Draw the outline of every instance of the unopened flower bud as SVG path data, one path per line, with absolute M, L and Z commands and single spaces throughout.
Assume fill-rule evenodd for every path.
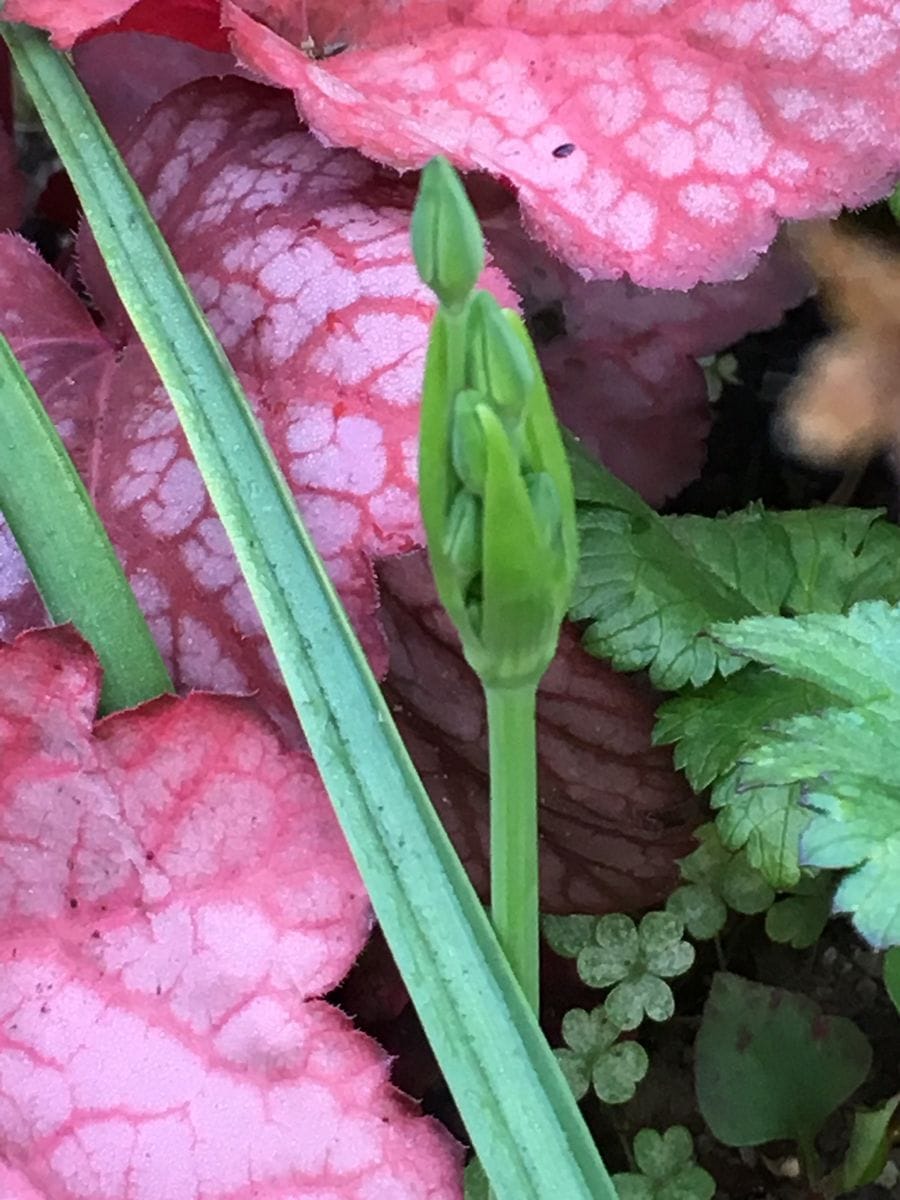
M 482 553 L 481 502 L 477 497 L 466 491 L 459 491 L 450 508 L 443 538 L 443 550 L 459 581 L 461 587 L 464 591 L 480 570 Z
M 558 490 L 552 477 L 545 471 L 524 476 L 524 480 L 535 518 L 536 525 L 548 548 L 562 552 L 561 542 L 562 514 Z
M 484 242 L 478 220 L 459 177 L 444 157 L 438 155 L 428 163 L 422 173 L 411 225 L 412 250 L 420 277 L 435 293 L 443 305 L 457 310 L 466 302 L 484 267 Z
M 485 404 L 485 397 L 478 391 L 468 389 L 458 394 L 453 405 L 450 437 L 452 462 L 455 472 L 468 490 L 477 495 L 483 494 L 487 468 L 487 451 L 483 428 L 477 414 L 478 406 Z
M 484 393 L 494 402 L 504 417 L 511 415 L 518 418 L 524 413 L 530 391 L 535 381 L 535 373 L 526 351 L 496 300 L 488 292 L 479 292 L 473 299 L 467 318 L 467 338 L 468 348 L 467 377 L 471 386 Z

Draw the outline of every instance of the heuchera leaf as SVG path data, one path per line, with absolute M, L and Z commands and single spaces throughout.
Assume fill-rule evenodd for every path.
M 221 28 L 219 0 L 101 0 L 66 0 L 66 4 L 59 4 L 54 0 L 6 0 L 5 19 L 26 22 L 50 30 L 56 45 L 63 49 L 70 49 L 76 39 L 93 30 L 112 24 L 115 28 L 162 34 L 190 42 L 207 49 L 220 51 L 227 49 L 227 40 Z
M 745 754 L 742 788 L 803 785 L 803 803 L 813 812 L 801 836 L 801 861 L 807 866 L 849 870 L 835 893 L 834 910 L 849 913 L 857 929 L 872 945 L 881 948 L 900 943 L 900 757 L 893 732 L 900 717 L 900 610 L 883 602 L 863 602 L 844 615 L 814 614 L 796 618 L 757 618 L 713 630 L 729 648 L 777 669 L 780 674 L 827 691 L 832 704 L 781 722 Z
M 238 57 L 269 79 L 293 89 L 301 115 L 330 143 L 351 146 L 401 169 L 420 166 L 438 150 L 461 169 L 488 171 L 516 188 L 526 224 L 559 255 L 588 276 L 609 278 L 627 272 L 636 282 L 656 287 L 688 287 L 699 280 L 730 280 L 746 273 L 775 234 L 779 217 L 807 217 L 883 195 L 893 186 L 899 165 L 892 97 L 900 50 L 889 0 L 855 0 L 824 7 L 819 0 L 704 0 L 686 5 L 623 0 L 591 10 L 569 4 L 448 3 L 444 0 L 375 7 L 360 0 L 309 7 L 278 0 L 223 0 L 223 16 Z M 316 62 L 300 46 L 310 34 L 316 47 L 346 44 L 342 53 Z
M 312 761 L 305 753 L 285 749 L 269 724 L 247 701 L 201 695 L 157 701 L 93 724 L 100 674 L 90 650 L 66 629 L 29 634 L 1 651 L 0 692 L 4 770 L 0 800 L 0 946 L 3 1004 L 0 1093 L 14 1120 L 4 1122 L 4 1159 L 47 1200 L 110 1194 L 124 1200 L 278 1198 L 294 1192 L 350 1200 L 460 1197 L 459 1151 L 436 1123 L 417 1117 L 390 1085 L 388 1058 L 320 996 L 341 978 L 364 942 L 370 921 L 367 899 Z
M 417 547 L 421 540 L 415 473 L 419 389 L 432 300 L 417 279 L 408 249 L 409 191 L 351 152 L 330 152 L 297 128 L 288 98 L 244 81 L 205 81 L 173 95 L 147 119 L 131 153 L 132 166 L 149 191 L 164 233 L 241 377 L 377 672 L 386 664 L 371 558 Z M 89 488 L 179 685 L 234 691 L 259 689 L 264 705 L 287 727 L 295 724 L 252 604 L 169 403 L 142 349 L 131 338 L 129 326 L 94 253 L 84 253 L 83 273 L 95 301 L 107 316 L 107 330 L 126 343 L 120 361 L 94 330 L 89 344 L 95 387 L 66 385 L 64 361 L 36 342 L 31 353 L 49 379 L 32 378 L 53 419 L 77 422 L 78 447 L 61 424 L 71 450 L 90 472 Z M 59 281 L 36 265 L 26 286 L 10 262 L 0 320 L 28 372 L 33 321 L 53 329 L 52 313 L 61 310 L 82 336 L 89 319 Z M 512 295 L 496 271 L 486 279 L 506 302 Z M 17 244 L 7 240 L 2 254 L 22 263 Z M 23 627 L 8 609 L 9 630 Z
M 846 1018 L 827 1016 L 807 997 L 719 972 L 714 977 L 694 1049 L 696 1090 L 701 1113 L 714 1136 L 728 1146 L 752 1146 L 784 1138 L 799 1142 L 807 1151 L 826 1118 L 855 1091 L 867 1075 L 873 1055 L 868 1042 L 855 1025 Z
M 660 504 L 696 477 L 703 460 L 711 413 L 705 377 L 697 357 L 717 352 L 754 330 L 778 324 L 784 311 L 800 302 L 809 290 L 809 279 L 783 242 L 772 249 L 748 278 L 734 283 L 698 286 L 688 293 L 641 289 L 627 279 L 588 282 L 525 234 L 518 211 L 505 190 L 496 197 L 481 178 L 472 184 L 487 215 L 483 222 L 492 256 L 519 294 L 538 341 L 539 354 L 559 418 L 595 457 L 652 505 Z
M 287 100 L 242 82 L 202 84 L 174 96 L 151 115 L 134 152 L 148 178 L 159 171 L 156 204 L 165 209 L 162 225 L 225 339 L 378 669 L 387 667 L 369 557 L 418 544 L 415 448 L 418 392 L 431 302 L 421 295 L 408 256 L 406 193 L 352 153 L 327 153 L 295 128 Z M 121 359 L 68 288 L 21 240 L 0 240 L 0 321 L 57 422 L 121 555 L 148 619 L 180 685 L 223 690 L 258 690 L 260 700 L 285 729 L 297 729 L 230 552 L 186 452 L 169 405 L 90 251 L 81 256 L 91 291 L 125 348 Z M 542 737 L 545 838 L 545 904 L 555 909 L 650 906 L 669 891 L 696 812 L 666 753 L 648 747 L 654 698 L 642 683 L 623 680 L 570 644 L 548 679 Z M 451 727 L 436 735 L 451 713 L 481 714 L 475 683 L 452 640 L 452 649 L 425 641 L 407 733 L 417 725 L 418 763 L 477 879 L 484 883 L 487 825 L 486 739 L 457 741 Z M 5 637 L 46 621 L 21 559 L 8 541 L 0 558 L 0 631 Z M 434 653 L 455 676 L 455 698 L 436 675 Z M 306 330 L 310 344 L 281 360 L 281 348 Z M 419 621 L 416 578 L 410 579 L 409 614 Z M 322 289 L 321 270 L 328 264 L 339 296 Z M 190 188 L 182 208 L 167 179 Z M 443 802 L 452 770 L 454 809 Z M 502 294 L 501 277 L 491 271 L 493 287 Z M 434 603 L 426 575 L 425 605 Z M 186 166 L 192 152 L 204 162 Z
M 15 144 L 10 136 L 0 124 L 0 228 L 17 228 L 23 214 L 24 182 L 16 164 Z
M 668 757 L 648 749 L 656 697 L 643 681 L 625 679 L 583 653 L 571 631 L 564 631 L 558 655 L 541 683 L 538 701 L 542 905 L 545 911 L 566 913 L 642 909 L 661 901 L 677 879 L 675 860 L 689 850 L 697 811 Z M 392 655 L 385 689 L 405 741 L 456 846 L 481 891 L 487 888 L 488 809 L 487 742 L 484 708 L 477 680 L 461 658 L 455 633 L 437 601 L 424 554 L 386 560 L 379 565 L 383 618 Z
M 116 31 L 91 37 L 75 46 L 72 52 L 73 64 L 105 127 L 116 142 L 124 142 L 139 118 L 154 104 L 176 88 L 197 79 L 234 73 L 237 66 L 230 55 L 200 48 L 190 42 L 148 33 Z M 128 25 L 139 10 L 139 6 L 129 14 Z

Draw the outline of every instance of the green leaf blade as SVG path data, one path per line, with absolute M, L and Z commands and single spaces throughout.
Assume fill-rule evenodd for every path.
M 173 689 L 171 680 L 109 538 L 59 436 L 5 338 L 0 333 L 0 507 L 27 562 L 51 618 L 58 623 L 71 622 L 93 647 L 104 669 L 101 712 L 128 708 Z

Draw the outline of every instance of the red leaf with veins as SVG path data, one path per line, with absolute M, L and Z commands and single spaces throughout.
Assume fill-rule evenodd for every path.
M 77 39 L 87 33 L 108 25 L 117 29 L 162 34 L 192 43 L 209 50 L 227 51 L 227 40 L 221 28 L 219 0 L 137 0 L 45 0 L 6 0 L 5 19 L 29 23 L 50 30 L 56 45 L 63 49 L 69 49 Z
M 415 474 L 419 390 L 433 299 L 417 277 L 407 244 L 411 192 L 354 152 L 329 152 L 297 127 L 289 97 L 244 81 L 207 81 L 179 91 L 148 115 L 130 156 L 167 239 L 233 361 L 298 499 L 298 503 L 378 672 L 387 666 L 371 559 L 421 545 Z M 68 331 L 74 305 L 89 339 L 91 365 L 110 364 L 93 393 L 62 378 L 55 393 L 41 392 L 55 420 L 77 407 L 89 434 L 74 446 L 97 506 L 180 685 L 231 691 L 260 690 L 262 703 L 284 727 L 297 728 L 255 611 L 181 434 L 174 411 L 142 349 L 130 339 L 130 327 L 95 256 L 85 252 L 83 266 L 88 289 L 127 348 L 118 362 L 62 283 L 38 263 L 26 289 L 18 278 L 20 243 L 10 243 L 13 260 L 0 286 L 1 327 L 27 329 L 30 318 L 49 324 L 58 304 Z M 498 271 L 488 270 L 485 279 L 502 301 L 514 300 Z M 56 360 L 39 341 L 34 354 L 52 370 Z M 79 447 L 91 444 L 87 465 Z M 11 617 L 7 631 L 23 626 Z
M 0 228 L 17 228 L 23 215 L 24 181 L 17 167 L 15 144 L 0 122 Z
M 77 45 L 73 51 L 73 61 L 80 80 L 89 93 L 103 123 L 115 141 L 123 141 L 137 121 L 152 105 L 176 88 L 196 79 L 233 73 L 237 67 L 231 55 L 211 52 L 186 42 L 139 32 L 115 32 L 95 36 Z
M 524 308 L 544 341 L 538 349 L 559 416 L 612 471 L 657 506 L 695 478 L 702 465 L 711 415 L 706 382 L 696 358 L 721 350 L 752 331 L 778 324 L 786 310 L 800 302 L 809 291 L 810 278 L 782 240 L 766 253 L 750 277 L 733 283 L 699 285 L 687 293 L 641 289 L 626 279 L 588 282 L 525 236 L 515 209 L 479 178 L 474 186 L 491 212 L 484 223 L 493 258 L 522 297 Z
M 370 914 L 362 886 L 309 755 L 285 750 L 268 724 L 247 702 L 205 695 L 163 699 L 94 724 L 100 670 L 87 647 L 69 630 L 26 635 L 0 652 L 0 736 L 4 765 L 0 794 L 0 1131 L 11 1196 L 28 1200 L 30 1184 L 44 1200 L 245 1200 L 281 1200 L 290 1194 L 341 1200 L 450 1200 L 461 1196 L 458 1150 L 435 1122 L 414 1116 L 408 1102 L 391 1088 L 387 1057 L 319 996 L 341 978 L 366 939 Z
M 670 752 L 649 747 L 657 696 L 639 677 L 621 675 L 586 654 L 571 631 L 565 630 L 558 655 L 542 683 L 539 696 L 541 875 L 542 908 L 557 912 L 632 911 L 655 904 L 669 894 L 677 878 L 676 859 L 689 852 L 698 812 L 683 778 L 674 772 Z M 459 655 L 457 638 L 434 594 L 425 557 L 419 553 L 379 564 L 383 617 L 391 650 L 390 670 L 385 687 L 401 731 L 449 833 L 480 891 L 486 895 L 488 854 L 487 743 L 483 702 L 478 681 Z
M 615 0 L 597 5 L 533 0 L 424 0 L 387 6 L 356 0 L 312 6 L 311 31 L 319 46 L 345 42 L 349 48 L 325 61 L 313 61 L 299 47 L 307 33 L 306 7 L 289 0 L 223 0 L 222 11 L 238 57 L 270 79 L 293 89 L 299 110 L 319 136 L 400 168 L 419 167 L 439 150 L 464 170 L 485 170 L 515 187 L 529 229 L 586 277 L 616 277 L 627 272 L 637 283 L 668 288 L 736 278 L 746 273 L 773 238 L 779 217 L 801 218 L 833 213 L 841 203 L 856 206 L 888 192 L 900 170 L 896 99 L 900 72 L 900 37 L 893 0 Z

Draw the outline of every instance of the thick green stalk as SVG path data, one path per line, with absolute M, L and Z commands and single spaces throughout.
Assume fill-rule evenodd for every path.
M 536 1012 L 539 1004 L 539 884 L 536 742 L 535 712 L 536 688 L 532 686 L 486 689 L 489 735 L 491 795 L 491 915 L 496 934 L 524 994 Z
M 71 622 L 93 647 L 104 670 L 100 709 L 106 713 L 129 707 L 173 689 L 166 668 L 96 510 L 59 436 L 4 336 L 0 333 L 0 508 L 26 561 L 51 618 L 59 624 Z

